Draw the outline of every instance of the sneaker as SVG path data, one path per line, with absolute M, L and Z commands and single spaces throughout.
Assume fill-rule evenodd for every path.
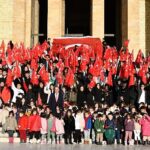
M 56 143 L 53 141 L 50 143 L 53 145 Z
M 134 140 L 130 140 L 132 141 L 129 141 L 129 145 L 134 145 Z
M 49 140 L 48 139 L 47 144 L 51 144 L 51 140 Z
M 40 142 L 40 139 L 36 141 L 37 144 L 41 143 Z
M 30 138 L 29 143 L 33 144 L 33 140 L 31 139 Z

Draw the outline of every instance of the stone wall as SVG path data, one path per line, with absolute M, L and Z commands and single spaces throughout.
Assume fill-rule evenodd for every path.
M 27 46 L 31 46 L 31 28 L 34 33 L 38 33 L 38 26 L 39 28 L 38 19 L 38 12 L 39 8 L 38 4 L 38 0 L 0 0 L 0 41 L 3 40 L 7 41 L 12 40 L 15 42 L 23 41 Z M 129 39 L 130 41 L 130 50 L 135 49 L 135 54 L 137 54 L 138 50 L 141 49 L 145 52 L 150 50 L 150 0 L 122 0 L 122 21 L 121 19 L 122 25 L 122 41 Z M 48 38 L 60 37 L 64 35 L 65 29 L 65 0 L 48 0 Z M 92 35 L 97 37 L 104 38 L 104 0 L 92 0 Z M 34 13 L 35 13 L 33 20 L 31 14 L 32 5 L 31 1 L 35 1 Z M 39 41 L 36 37 L 35 42 Z M 32 25 L 33 21 L 34 19 L 34 26 Z
M 4 39 L 7 43 L 9 40 L 13 40 L 15 42 L 19 42 L 21 41 L 25 43 L 25 45 L 30 45 L 31 29 L 31 0 L 0 0 L 0 41 Z

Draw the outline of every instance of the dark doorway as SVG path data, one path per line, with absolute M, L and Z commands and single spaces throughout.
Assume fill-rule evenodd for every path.
M 105 40 L 108 45 L 113 46 L 117 46 L 115 47 L 120 48 L 122 44 L 121 26 L 121 1 L 119 0 L 105 0 Z
M 91 0 L 65 0 L 65 34 L 83 34 L 84 36 L 91 35 Z
M 45 34 L 43 36 L 39 36 L 39 42 L 42 43 L 46 40 L 47 40 L 47 19 L 48 15 L 47 17 L 48 13 L 48 0 L 39 0 L 39 33 L 41 34 Z

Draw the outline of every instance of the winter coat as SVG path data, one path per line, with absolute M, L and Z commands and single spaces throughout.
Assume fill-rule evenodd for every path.
M 8 130 L 6 131 L 11 130 L 15 131 L 17 127 L 17 122 L 15 118 L 16 117 L 7 117 L 5 125 L 5 130 Z
M 88 106 L 94 106 L 94 99 L 93 92 L 88 90 L 86 94 L 86 100 L 85 100 Z
M 44 93 L 44 88 L 39 88 L 38 90 L 38 94 L 39 94 L 42 101 L 42 104 L 47 104 L 47 94 Z
M 115 127 L 115 123 L 113 119 L 111 120 L 107 119 L 105 123 L 105 128 L 108 129 L 114 129 Z
M 28 118 L 25 114 L 24 116 L 20 117 L 18 121 L 18 130 L 27 130 L 28 126 Z
M 77 100 L 77 93 L 73 91 L 71 91 L 69 95 L 69 101 L 74 102 L 78 101 Z
M 139 122 L 135 122 L 134 120 L 134 130 L 142 131 L 141 130 L 141 124 L 140 126 Z
M 90 116 L 86 118 L 84 118 L 85 124 L 84 130 L 87 130 L 92 128 L 92 121 Z
M 83 114 L 77 114 L 75 117 L 75 129 L 77 130 L 81 130 L 82 132 L 85 126 L 85 122 L 84 119 Z
M 96 131 L 96 133 L 103 133 L 104 131 L 104 122 L 99 120 L 100 119 L 96 119 L 95 124 L 94 122 L 94 127 Z
M 64 120 L 65 126 L 64 124 L 65 133 L 70 133 L 74 131 L 75 129 L 75 120 L 73 116 L 69 117 L 65 116 Z
M 29 121 L 28 126 L 30 132 L 35 131 L 40 131 L 41 127 L 41 119 L 39 115 L 32 115 L 29 117 Z
M 102 93 L 101 89 L 95 88 L 93 94 L 94 92 L 94 97 L 96 102 L 101 102 L 102 97 Z
M 79 108 L 83 107 L 84 103 L 85 100 L 86 102 L 86 95 L 84 91 L 83 92 L 79 91 L 77 93 L 77 105 Z
M 52 93 L 50 97 L 49 104 L 50 108 L 52 111 L 53 115 L 57 114 L 56 113 L 56 106 L 57 106 L 61 107 L 59 108 L 63 110 L 63 104 L 64 104 L 63 100 L 63 96 L 61 92 L 59 92 L 58 99 L 56 102 L 55 93 Z
M 41 117 L 41 134 L 46 134 L 48 131 L 48 122 L 46 118 Z
M 31 100 L 32 99 L 35 103 L 35 95 L 33 91 L 34 90 L 27 90 L 29 91 L 25 94 L 26 104 L 29 105 Z
M 0 122 L 3 126 L 6 122 L 6 118 L 8 117 L 9 113 L 9 111 L 8 110 L 4 108 L 4 110 L 3 108 L 1 112 L 0 113 Z
M 64 134 L 64 123 L 63 119 L 60 119 L 56 118 L 55 120 L 56 130 L 56 134 L 61 135 L 59 134 Z
M 49 87 L 51 85 L 47 84 L 44 88 L 44 93 L 47 94 L 47 100 L 46 102 L 48 105 L 50 97 L 51 93 L 51 91 Z
M 124 118 L 120 116 L 119 117 L 114 119 L 115 125 L 115 129 L 120 130 L 124 129 Z
M 139 122 L 141 125 L 142 131 L 142 135 L 145 136 L 150 136 L 150 117 L 148 116 L 141 118 Z
M 124 125 L 125 123 L 125 131 L 133 131 L 134 129 L 134 121 L 132 120 L 128 121 L 128 119 L 126 119 Z
M 15 103 L 16 103 L 17 99 L 17 98 L 20 94 L 24 94 L 24 91 L 21 89 L 17 89 L 14 84 L 13 82 L 11 87 L 14 93 L 13 94 L 12 102 Z
M 54 120 L 54 118 L 49 118 L 48 121 L 48 131 L 51 131 Z

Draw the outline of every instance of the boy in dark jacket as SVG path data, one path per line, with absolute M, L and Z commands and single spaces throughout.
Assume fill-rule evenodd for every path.
M 124 121 L 123 117 L 120 116 L 119 112 L 116 112 L 115 115 L 115 120 L 114 118 L 115 126 L 115 137 L 116 141 L 114 141 L 118 144 L 122 143 L 121 142 L 120 143 L 122 131 L 124 130 Z
M 91 116 L 87 110 L 84 114 L 85 127 L 84 128 L 84 142 L 85 144 L 89 144 L 90 140 L 90 132 L 92 127 L 92 123 Z
M 115 123 L 113 118 L 113 114 L 111 113 L 109 113 L 108 116 L 108 118 L 105 123 L 105 127 L 106 131 L 105 132 L 105 136 L 107 140 L 107 144 L 113 144 L 114 143 L 115 133 Z

